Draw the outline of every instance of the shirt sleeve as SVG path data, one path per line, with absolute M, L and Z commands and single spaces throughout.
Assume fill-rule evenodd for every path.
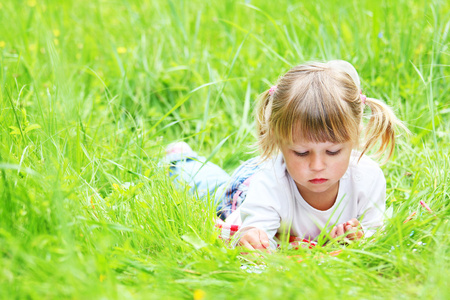
M 284 185 L 277 183 L 277 179 L 267 177 L 266 174 L 257 174 L 251 183 L 245 200 L 240 207 L 242 225 L 240 229 L 236 234 L 235 244 L 237 244 L 240 238 L 250 230 L 254 228 L 258 228 L 264 230 L 268 236 L 271 249 L 276 249 L 277 245 L 274 237 L 278 230 L 281 222 L 280 209 L 280 186 Z
M 361 199 L 359 204 L 358 211 L 358 217 L 357 217 L 360 221 L 365 237 L 369 237 L 373 235 L 379 227 L 383 226 L 383 221 L 386 204 L 386 181 L 382 170 L 378 168 L 377 172 L 374 172 L 375 176 L 371 176 L 370 180 L 371 180 L 370 184 L 363 194 L 363 199 Z

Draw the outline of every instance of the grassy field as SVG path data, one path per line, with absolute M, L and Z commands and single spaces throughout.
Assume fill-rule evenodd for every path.
M 164 298 L 225 299 L 283 298 L 346 299 L 449 299 L 450 258 L 450 164 L 448 156 L 450 139 L 449 57 L 450 5 L 448 1 L 286 1 L 236 1 L 14 0 L 0 1 L 0 297 L 4 299 L 130 299 Z M 385 100 L 412 131 L 412 136 L 401 137 L 394 158 L 383 167 L 388 185 L 387 202 L 392 215 L 386 222 L 386 228 L 372 239 L 347 246 L 333 245 L 295 251 L 284 250 L 263 259 L 264 265 L 257 265 L 224 245 L 213 228 L 214 208 L 174 189 L 165 171 L 157 165 L 168 142 L 183 139 L 202 154 L 231 172 L 242 161 L 253 156 L 251 145 L 254 141 L 253 111 L 257 95 L 269 87 L 293 65 L 311 60 L 328 60 L 337 58 L 353 62 L 360 73 L 363 89 L 368 96 Z M 419 205 L 421 199 L 434 211 L 430 213 Z M 327 255 L 334 250 L 343 250 L 337 257 Z M 407 224 L 402 222 L 414 211 L 415 215 Z

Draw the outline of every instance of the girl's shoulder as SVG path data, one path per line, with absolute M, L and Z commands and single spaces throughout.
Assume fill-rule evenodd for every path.
M 354 150 L 351 155 L 350 160 L 349 167 L 347 171 L 346 175 L 349 176 L 356 181 L 369 180 L 373 180 L 377 178 L 384 178 L 384 175 L 378 163 L 369 157 L 365 155 L 361 156 L 361 152 Z
M 286 177 L 286 165 L 283 158 L 283 156 L 281 153 L 263 162 L 260 162 L 260 172 L 266 175 L 267 176 L 272 177 L 275 179 L 282 179 Z
M 262 161 L 260 157 L 254 158 L 248 161 L 238 170 L 232 175 L 232 179 L 237 174 L 247 173 L 248 174 L 252 173 L 250 180 L 252 182 L 258 182 L 264 186 L 276 189 L 285 188 L 285 186 L 288 182 L 286 167 L 282 154 L 279 154 L 269 159 Z
M 285 179 L 286 168 L 283 160 L 281 155 L 277 155 L 270 159 L 262 161 L 262 159 L 258 156 L 250 159 L 244 162 L 235 170 L 231 176 L 230 185 L 230 190 L 232 191 L 238 188 L 242 183 L 246 183 L 248 185 L 252 182 L 257 181 L 262 182 L 266 185 L 274 183 L 275 184 L 279 184 L 281 180 Z

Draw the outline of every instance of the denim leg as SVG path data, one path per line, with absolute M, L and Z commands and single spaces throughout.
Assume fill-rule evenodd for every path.
M 186 184 L 190 186 L 192 192 L 197 194 L 202 199 L 206 199 L 209 194 L 211 198 L 217 206 L 218 210 L 222 208 L 222 199 L 225 193 L 226 186 L 230 179 L 230 176 L 222 169 L 218 166 L 210 162 L 205 163 L 206 159 L 197 155 L 194 151 L 193 153 L 189 153 L 189 157 L 177 161 L 173 161 L 170 170 L 170 176 L 176 176 L 175 180 L 176 184 L 182 186 Z

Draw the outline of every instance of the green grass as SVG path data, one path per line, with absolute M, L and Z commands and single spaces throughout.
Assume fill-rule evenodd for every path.
M 300 1 L 285 3 L 266 1 L 105 1 L 7 0 L 0 3 L 0 296 L 5 299 L 92 299 L 187 298 L 224 299 L 266 298 L 449 299 L 449 257 L 450 144 L 449 57 L 450 4 L 446 1 Z M 394 158 L 383 167 L 388 183 L 388 206 L 392 208 L 392 217 L 386 221 L 385 230 L 370 240 L 344 247 L 336 245 L 276 253 L 264 259 L 266 266 L 260 274 L 241 269 L 241 265 L 253 265 L 235 250 L 225 247 L 213 229 L 214 208 L 174 189 L 158 163 L 168 142 L 183 139 L 206 157 L 215 152 L 212 161 L 231 171 L 242 161 L 252 156 L 250 145 L 255 141 L 252 113 L 257 96 L 293 65 L 314 59 L 327 60 L 337 58 L 348 60 L 359 70 L 366 95 L 386 100 L 412 132 L 411 136 L 401 138 Z M 421 208 L 419 200 L 425 201 L 434 211 L 434 215 Z M 325 254 L 338 248 L 344 250 L 336 258 Z M 402 223 L 415 210 L 417 216 L 407 224 Z M 300 255 L 304 260 L 299 264 L 293 255 Z M 127 182 L 135 184 L 128 189 L 123 187 Z

